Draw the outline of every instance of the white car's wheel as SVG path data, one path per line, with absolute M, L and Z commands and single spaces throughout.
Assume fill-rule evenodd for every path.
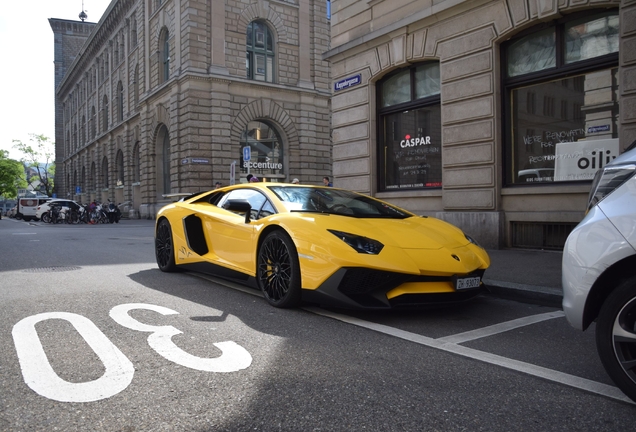
M 597 320 L 596 336 L 597 348 L 602 362 L 607 372 L 615 383 L 626 395 L 636 402 L 636 276 L 622 282 L 608 298 L 603 305 Z

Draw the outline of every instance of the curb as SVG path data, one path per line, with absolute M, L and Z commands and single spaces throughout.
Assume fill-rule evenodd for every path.
M 483 282 L 487 289 L 492 296 L 505 299 L 513 300 L 561 309 L 563 297 L 562 289 L 520 284 L 509 282 L 504 282 L 484 279 Z

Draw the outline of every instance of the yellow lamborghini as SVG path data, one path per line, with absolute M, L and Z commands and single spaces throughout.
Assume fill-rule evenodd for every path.
M 207 273 L 241 282 L 261 290 L 266 300 L 275 307 L 296 307 L 301 301 L 344 307 L 380 309 L 424 304 L 462 301 L 479 294 L 483 288 L 482 277 L 490 262 L 487 252 L 455 226 L 435 218 L 419 216 L 382 201 L 344 189 L 277 183 L 247 183 L 190 195 L 162 208 L 156 218 L 155 241 L 156 261 L 163 272 L 177 271 L 181 269 Z

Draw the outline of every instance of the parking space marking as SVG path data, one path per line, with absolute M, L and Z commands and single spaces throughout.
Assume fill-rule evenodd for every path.
M 470 331 L 436 339 L 437 341 L 458 344 L 494 335 L 518 328 L 527 326 L 533 324 L 552 319 L 564 317 L 565 316 L 563 311 L 558 310 L 551 312 L 529 316 L 493 325 Z
M 523 326 L 524 319 L 516 320 L 444 338 L 436 339 L 376 323 L 371 322 L 325 310 L 318 307 L 309 306 L 302 309 L 320 316 L 331 318 L 343 322 L 436 349 L 452 353 L 526 374 L 631 404 L 636 404 L 616 387 L 524 362 L 462 346 L 457 341 L 468 341 L 502 332 L 511 329 Z M 194 272 L 187 273 L 251 295 L 262 297 L 262 292 L 235 283 Z M 526 325 L 564 316 L 561 310 L 526 318 Z
M 616 387 L 539 366 L 462 346 L 455 343 L 447 342 L 380 324 L 367 321 L 314 307 L 305 307 L 303 309 L 318 315 L 323 316 L 363 328 L 406 340 L 428 347 L 437 349 L 498 366 L 572 387 L 614 399 L 631 404 L 635 403 L 624 394 Z

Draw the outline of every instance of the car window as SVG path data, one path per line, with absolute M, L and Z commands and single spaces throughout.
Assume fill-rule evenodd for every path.
M 250 219 L 255 220 L 275 213 L 275 209 L 263 194 L 259 191 L 251 189 L 235 189 L 223 195 L 216 204 L 217 206 L 222 208 L 224 203 L 230 200 L 247 200 L 251 206 Z
M 283 203 L 289 211 L 316 212 L 362 218 L 387 218 L 402 219 L 415 216 L 410 213 L 379 200 L 347 190 L 321 187 L 272 186 L 270 188 Z

